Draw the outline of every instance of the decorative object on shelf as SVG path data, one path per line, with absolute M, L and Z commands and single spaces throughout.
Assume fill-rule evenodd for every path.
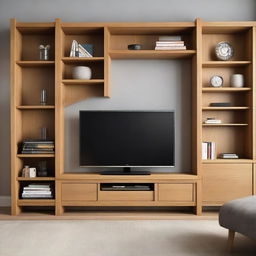
M 142 45 L 140 44 L 129 44 L 128 46 L 128 50 L 141 50 L 142 49 Z
M 32 167 L 33 168 L 29 168 L 29 178 L 35 178 L 36 176 L 36 168 Z
M 219 156 L 219 158 L 224 159 L 238 159 L 239 157 L 237 154 L 233 153 L 220 153 Z
M 74 67 L 72 71 L 72 75 L 73 79 L 86 80 L 90 80 L 92 76 L 92 72 L 90 67 L 84 66 L 77 66 L 75 67 Z
M 40 104 L 42 105 L 46 105 L 47 101 L 47 93 L 45 89 L 42 89 L 40 93 Z
M 216 47 L 215 50 L 216 57 L 220 60 L 226 61 L 231 59 L 232 58 L 234 54 L 234 50 L 232 46 L 232 45 L 227 42 L 219 42 Z
M 38 166 L 38 170 L 37 173 L 38 177 L 46 177 L 48 176 L 47 161 L 40 161 Z
M 184 41 L 181 40 L 181 36 L 159 36 L 158 41 L 156 41 L 155 51 L 156 50 L 186 50 L 186 46 L 184 45 Z
M 40 136 L 41 140 L 46 141 L 47 139 L 47 128 L 45 127 L 41 127 L 40 130 Z
M 50 45 L 45 45 L 47 46 L 41 45 L 39 47 L 39 57 L 40 61 L 48 61 L 50 58 L 50 53 L 49 55 L 50 49 Z
M 240 88 L 244 86 L 244 75 L 242 74 L 234 74 L 232 75 L 231 75 L 230 79 L 230 83 L 232 87 Z
M 213 102 L 215 103 L 210 103 L 209 106 L 214 107 L 232 107 L 232 104 L 228 102 Z
M 206 159 L 214 160 L 216 157 L 216 146 L 215 142 L 202 142 L 202 160 L 208 160 Z
M 24 154 L 53 154 L 54 152 L 54 141 L 48 140 L 50 141 L 40 140 L 25 140 L 22 145 L 22 149 L 21 153 Z
M 223 122 L 219 119 L 212 118 L 208 118 L 203 122 L 206 124 L 219 124 Z
M 213 87 L 219 87 L 223 86 L 223 78 L 221 76 L 215 75 L 211 77 L 210 81 L 210 85 Z
M 70 53 L 70 57 L 93 57 L 93 45 L 91 44 L 80 44 L 75 40 L 73 40 L 72 43 Z
M 27 165 L 26 164 L 22 170 L 22 177 L 28 178 L 29 176 L 29 166 Z
M 23 187 L 22 196 L 23 199 L 36 199 L 36 198 L 40 199 L 53 198 L 53 194 L 52 189 L 50 184 L 41 184 L 38 183 L 34 184 L 30 184 L 27 186 Z

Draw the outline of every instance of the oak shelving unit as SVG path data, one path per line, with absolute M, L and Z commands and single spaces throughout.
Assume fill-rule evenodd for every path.
M 82 206 L 190 206 L 195 208 L 196 214 L 201 214 L 202 206 L 211 206 L 220 205 L 228 200 L 246 195 L 254 194 L 256 185 L 254 161 L 256 160 L 255 139 L 255 91 L 255 67 L 256 53 L 255 49 L 256 35 L 254 22 L 204 22 L 198 19 L 194 22 L 132 23 L 65 23 L 58 19 L 51 23 L 17 23 L 15 19 L 11 21 L 11 128 L 12 137 L 11 141 L 12 187 L 12 214 L 18 215 L 24 207 L 49 207 L 58 215 L 62 215 L 67 207 Z M 161 173 L 154 173 L 149 176 L 106 176 L 90 173 L 64 173 L 64 113 L 65 107 L 91 97 L 111 97 L 111 59 L 190 59 L 192 66 L 191 124 L 192 138 L 192 161 L 190 173 Z M 55 139 L 55 154 L 43 155 L 29 155 L 19 154 L 18 145 L 25 139 L 37 138 L 39 126 L 47 127 L 51 138 Z M 20 192 L 23 185 L 32 182 L 49 182 L 55 186 L 55 200 L 28 200 L 20 199 Z M 115 195 L 101 191 L 102 183 L 152 183 L 153 190 L 148 193 L 132 194 L 120 193 Z M 154 51 L 155 43 L 160 35 L 181 35 L 188 50 Z M 241 158 L 232 160 L 228 159 L 201 160 L 201 146 L 203 141 L 215 141 L 217 146 L 217 154 L 224 152 L 237 152 Z M 25 165 L 35 166 L 42 159 L 47 160 L 52 171 L 51 177 L 29 179 L 20 177 L 21 168 Z M 69 57 L 72 40 L 76 40 L 80 43 L 90 43 L 94 45 L 94 58 L 79 58 Z M 228 61 L 217 61 L 213 54 L 214 46 L 221 41 L 229 41 L 235 49 L 234 59 Z M 72 80 L 71 69 L 77 65 L 91 66 L 93 72 L 91 80 Z M 38 44 L 51 44 L 52 53 L 50 61 L 38 61 Z M 245 77 L 245 88 L 230 88 L 229 77 L 235 73 L 242 73 Z M 220 88 L 209 88 L 209 78 L 216 73 L 224 78 L 224 86 Z M 44 88 L 48 93 L 48 106 L 40 106 L 39 101 L 40 90 Z M 211 125 L 202 123 L 206 118 L 212 116 L 223 120 L 222 124 Z M 210 107 L 209 103 L 218 101 L 231 102 L 233 107 Z M 143 45 L 142 51 L 127 51 L 127 44 L 138 43 Z

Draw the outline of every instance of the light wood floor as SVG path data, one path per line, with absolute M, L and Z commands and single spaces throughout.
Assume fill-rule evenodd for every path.
M 191 211 L 170 211 L 164 210 L 130 211 L 97 211 L 93 210 L 85 211 L 70 211 L 66 212 L 61 216 L 56 216 L 51 212 L 43 211 L 45 212 L 24 212 L 17 216 L 12 216 L 10 213 L 10 208 L 2 207 L 0 210 L 0 220 L 216 220 L 218 217 L 218 211 L 210 211 L 204 212 L 202 216 L 198 216 L 191 213 Z

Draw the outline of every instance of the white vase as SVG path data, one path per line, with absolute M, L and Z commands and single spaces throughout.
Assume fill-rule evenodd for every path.
M 87 80 L 91 79 L 92 75 L 92 72 L 90 67 L 84 66 L 78 66 L 74 67 L 72 71 L 72 75 L 73 79 L 86 80 Z
M 244 78 L 243 74 L 233 74 L 232 76 L 231 74 L 230 83 L 232 87 L 234 87 L 239 88 L 244 86 Z

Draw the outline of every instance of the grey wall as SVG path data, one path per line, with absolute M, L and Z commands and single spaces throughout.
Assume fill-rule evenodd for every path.
M 10 195 L 10 160 L 9 153 L 10 149 L 9 114 L 9 19 L 14 17 L 20 21 L 29 22 L 51 21 L 58 16 L 65 21 L 99 22 L 104 21 L 122 22 L 129 21 L 193 21 L 197 16 L 209 21 L 238 20 L 255 20 L 256 16 L 255 10 L 256 4 L 254 0 L 172 0 L 132 0 L 128 1 L 114 0 L 78 0 L 74 1 L 66 0 L 0 0 L 0 124 L 0 195 Z M 186 93 L 181 97 L 181 92 L 187 92 L 190 84 L 189 80 L 183 78 L 189 71 L 190 64 L 185 61 L 179 62 L 173 61 L 147 62 L 114 61 L 113 66 L 113 98 L 109 100 L 105 99 L 92 99 L 87 102 L 77 104 L 67 109 L 66 121 L 68 127 L 77 126 L 77 110 L 83 108 L 103 108 L 115 109 L 121 107 L 127 109 L 168 109 L 177 108 L 177 128 L 181 129 L 186 122 L 188 115 L 182 113 L 186 112 L 186 103 L 184 106 L 182 101 L 186 102 Z M 177 170 L 190 168 L 179 161 L 181 149 L 188 157 L 189 149 L 181 142 L 180 130 L 177 139 Z M 161 95 L 155 86 L 153 72 L 156 72 L 161 82 Z M 122 79 L 132 70 L 139 70 L 139 76 L 129 76 L 129 80 Z M 127 96 L 134 93 L 136 97 L 132 103 Z M 74 157 L 68 166 L 72 168 L 76 161 Z M 148 84 L 150 90 L 145 93 Z M 185 140 L 189 142 L 189 133 Z M 186 129 L 181 133 L 186 134 Z M 177 87 L 173 87 L 173 82 Z

